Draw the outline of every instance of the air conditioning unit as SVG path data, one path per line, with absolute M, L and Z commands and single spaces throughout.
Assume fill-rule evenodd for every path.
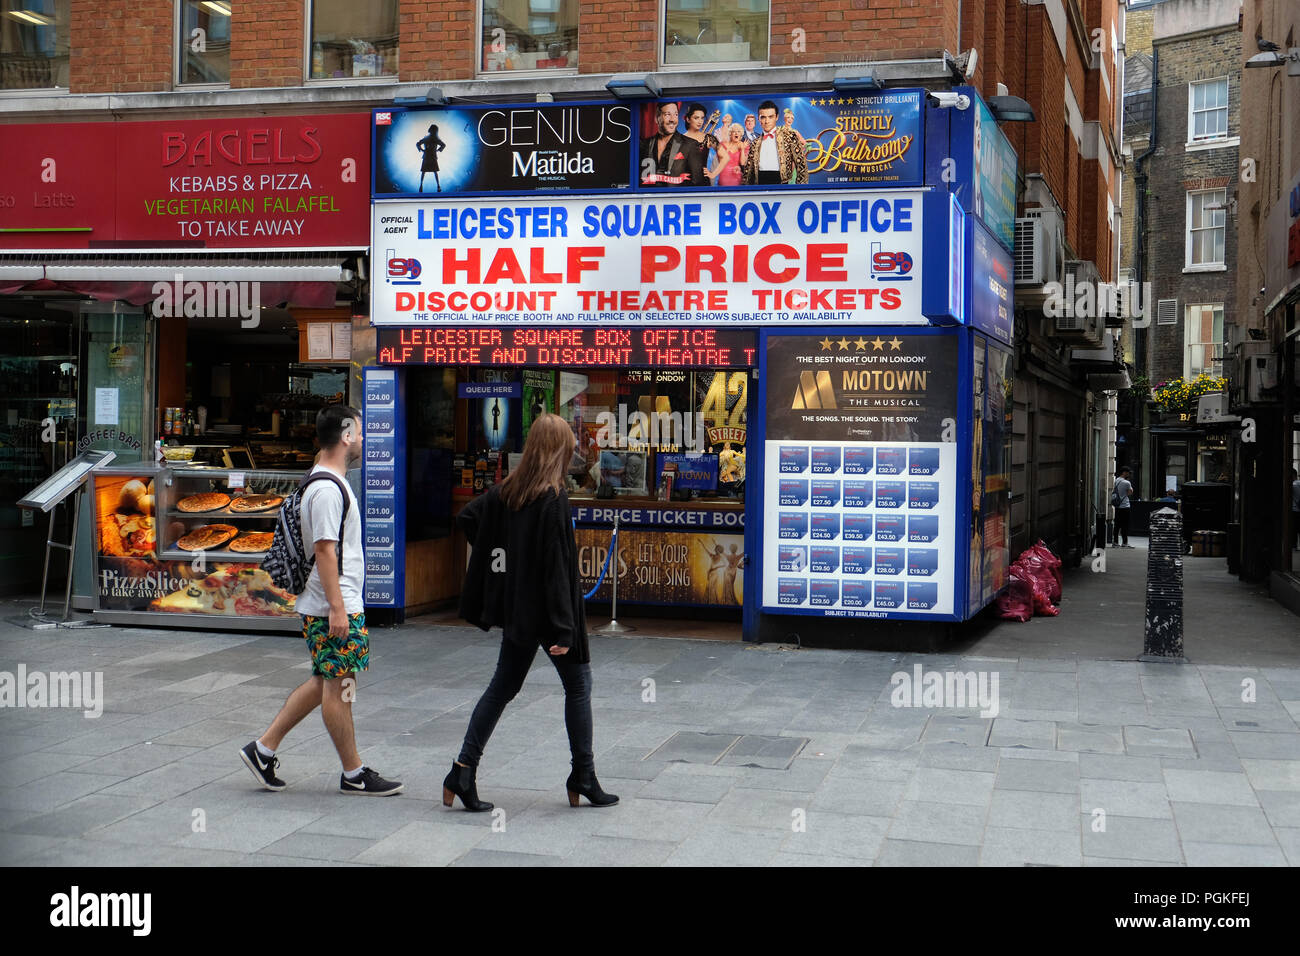
M 1233 394 L 1234 400 L 1246 401 L 1249 387 L 1250 367 L 1256 357 L 1270 355 L 1271 347 L 1267 341 L 1248 340 L 1238 342 L 1230 360 L 1225 359 L 1224 372 L 1229 382 L 1229 389 Z
M 1054 329 L 1057 337 L 1081 345 L 1086 344 L 1094 348 L 1100 348 L 1102 344 L 1103 324 L 1099 317 L 1091 313 L 1087 315 L 1073 314 L 1056 316 Z
M 1258 402 L 1269 397 L 1268 393 L 1276 390 L 1278 385 L 1278 356 L 1274 353 L 1254 356 L 1250 360 L 1247 375 L 1247 396 L 1250 403 Z
M 1228 396 L 1222 392 L 1201 395 L 1198 399 L 1198 408 L 1196 420 L 1198 424 L 1209 424 L 1240 420 L 1238 416 L 1230 416 L 1228 410 Z
M 1049 282 L 1061 281 L 1063 268 L 1064 244 L 1062 218 L 1056 210 L 1043 208 L 1028 209 L 1025 216 L 1016 220 L 1014 246 L 1015 280 L 1016 285 L 1040 286 Z

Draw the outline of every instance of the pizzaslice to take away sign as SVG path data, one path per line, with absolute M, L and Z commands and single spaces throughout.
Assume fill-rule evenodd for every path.
M 644 196 L 434 202 L 382 202 L 373 206 L 372 247 L 376 265 L 372 289 L 372 320 L 375 325 L 514 323 L 707 323 L 926 324 L 921 309 L 922 192 L 918 191 L 820 191 L 816 192 L 667 198 Z

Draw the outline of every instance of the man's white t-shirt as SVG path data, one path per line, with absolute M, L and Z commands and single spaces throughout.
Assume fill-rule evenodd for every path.
M 1132 484 L 1127 480 L 1123 478 L 1118 478 L 1115 484 L 1115 491 L 1119 497 L 1118 509 L 1126 509 L 1131 507 L 1130 496 L 1132 489 Z
M 325 540 L 336 542 L 342 514 L 342 498 L 338 486 L 327 480 L 319 480 L 308 486 L 301 498 L 301 522 L 304 552 L 313 555 L 315 542 Z M 344 527 L 343 550 L 343 572 L 340 578 L 340 587 L 345 612 L 350 615 L 364 611 L 364 552 L 362 547 L 360 509 L 356 498 L 344 477 L 333 471 L 347 490 L 349 506 Z M 299 614 L 326 618 L 331 610 L 320 577 L 318 561 L 312 567 L 303 592 L 297 599 L 296 608 Z M 317 465 L 311 472 L 331 471 L 325 465 Z

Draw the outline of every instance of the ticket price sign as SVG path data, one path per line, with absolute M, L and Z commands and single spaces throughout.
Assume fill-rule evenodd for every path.
M 773 612 L 848 617 L 918 618 L 953 616 L 955 607 L 958 494 L 956 429 L 958 340 L 950 335 L 860 334 L 767 337 L 767 392 L 763 508 L 762 608 Z
M 365 394 L 363 462 L 363 541 L 366 565 L 364 599 L 367 606 L 400 607 L 403 599 L 403 584 L 399 556 L 405 548 L 402 517 L 403 497 L 398 492 L 398 475 L 403 473 L 403 442 L 399 441 L 401 404 L 396 370 L 369 368 L 364 373 Z

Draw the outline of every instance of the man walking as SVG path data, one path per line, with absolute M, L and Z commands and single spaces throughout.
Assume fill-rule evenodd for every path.
M 1129 548 L 1129 533 L 1131 513 L 1131 505 L 1130 498 L 1133 488 L 1131 481 L 1131 470 L 1125 466 L 1121 471 L 1115 483 L 1112 493 L 1111 501 L 1115 508 L 1115 542 L 1118 547 Z
M 356 690 L 356 674 L 368 668 L 368 637 L 363 608 L 364 566 L 359 506 L 345 479 L 348 467 L 360 461 L 364 439 L 359 412 L 347 406 L 333 405 L 319 411 L 316 424 L 321 453 L 301 495 L 301 524 L 304 552 L 315 559 L 296 608 L 303 619 L 303 631 L 312 659 L 312 676 L 293 691 L 265 734 L 240 750 L 241 757 L 261 786 L 277 792 L 287 785 L 274 774 L 280 763 L 274 754 L 287 733 L 318 706 L 343 767 L 339 788 L 342 793 L 383 796 L 395 795 L 404 788 L 400 782 L 386 780 L 363 764 L 356 748 L 351 706 Z

